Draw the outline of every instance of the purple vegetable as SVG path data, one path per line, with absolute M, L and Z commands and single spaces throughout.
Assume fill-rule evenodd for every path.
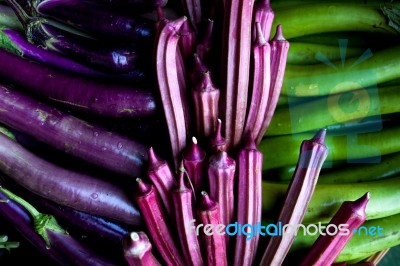
M 253 140 L 250 138 L 243 148 L 239 152 L 237 162 L 237 195 L 236 204 L 237 220 L 238 224 L 243 225 L 247 224 L 251 225 L 255 225 L 261 221 L 262 187 L 262 169 L 263 155 L 257 148 Z M 236 236 L 234 261 L 233 265 L 237 266 L 246 265 L 252 265 L 254 261 L 258 245 L 259 235 L 255 234 L 249 239 L 249 228 L 243 230 L 246 230 L 247 234 L 243 234 Z
M 192 141 L 189 145 L 189 147 L 184 150 L 182 156 L 182 161 L 185 169 L 195 192 L 197 196 L 205 184 L 204 183 L 204 170 L 206 153 L 201 148 L 197 143 L 197 139 L 193 136 Z
M 161 265 L 153 255 L 151 251 L 152 247 L 151 243 L 147 236 L 144 232 L 132 232 L 125 238 L 123 242 L 124 256 L 126 260 L 130 266 L 159 266 Z
M 20 204 L 16 202 L 11 200 L 4 192 L 0 190 L 0 202 L 0 211 L 0 216 L 5 220 L 14 226 L 18 232 L 40 252 L 44 254 L 55 263 L 61 266 L 65 265 L 65 266 L 69 265 L 66 259 L 61 252 L 55 249 L 48 249 L 45 242 L 35 231 L 33 227 L 33 223 L 32 219 L 30 215 Z
M 74 75 L 43 65 L 24 59 L 0 49 L 0 60 L 2 63 L 0 70 L 0 77 L 16 86 L 44 96 L 71 108 L 87 112 L 116 117 L 140 117 L 155 114 L 156 110 L 156 101 L 151 92 L 137 89 L 122 83 L 115 83 L 93 80 Z
M 62 253 L 64 257 L 69 261 L 69 264 L 86 266 L 110 266 L 115 264 L 110 262 L 103 258 L 87 247 L 72 237 L 60 226 L 52 215 L 44 214 L 39 212 L 30 204 L 10 191 L 0 187 L 1 191 L 8 196 L 10 200 L 19 203 L 29 214 L 32 217 L 34 230 L 43 238 L 46 244 L 47 248 L 55 250 Z
M 71 29 L 60 28 L 58 25 L 46 18 L 32 16 L 28 14 L 29 12 L 20 5 L 25 1 L 7 0 L 14 10 L 24 27 L 28 41 L 52 51 L 58 52 L 81 62 L 99 69 L 110 71 L 114 73 L 127 73 L 131 78 L 135 77 L 139 82 L 147 75 L 146 71 L 149 72 L 149 64 L 145 61 L 147 57 L 151 57 L 151 49 L 138 47 L 140 45 L 113 43 L 111 42 L 105 43 L 88 37 L 79 32 L 70 32 Z
M 59 68 L 65 71 L 69 71 L 81 74 L 93 76 L 98 77 L 105 77 L 108 76 L 104 73 L 84 65 L 76 61 L 64 56 L 59 53 L 51 51 L 52 50 L 43 49 L 29 42 L 26 38 L 24 34 L 16 30 L 8 28 L 5 28 L 0 31 L 0 38 L 5 45 L 8 51 L 26 58 L 50 65 L 54 67 Z
M 175 222 L 177 228 L 181 250 L 182 250 L 186 265 L 195 266 L 200 266 L 204 265 L 200 248 L 198 237 L 195 230 L 192 230 L 189 225 L 194 221 L 193 203 L 194 199 L 193 191 L 185 186 L 185 170 L 183 167 L 182 162 L 178 174 L 179 185 L 172 191 L 172 201 L 174 206 Z
M 133 226 L 125 226 L 117 223 L 110 219 L 105 219 L 102 217 L 94 215 L 61 205 L 57 204 L 52 201 L 26 192 L 18 190 L 19 194 L 23 196 L 26 200 L 35 204 L 38 208 L 43 209 L 55 216 L 59 221 L 68 226 L 74 228 L 76 232 L 95 237 L 97 239 L 101 239 L 110 242 L 114 245 L 117 244 L 119 245 L 125 236 L 129 234 L 129 230 L 131 230 Z
M 168 224 L 163 207 L 153 185 L 144 183 L 140 178 L 137 178 L 137 191 L 135 198 L 153 242 L 161 256 L 167 265 L 181 266 L 185 265 L 178 249 L 174 242 L 171 228 Z
M 44 16 L 53 18 L 61 22 L 72 26 L 96 36 L 102 39 L 107 39 L 111 38 L 128 42 L 142 42 L 150 43 L 154 34 L 154 22 L 139 16 L 129 16 L 106 7 L 92 2 L 77 0 L 60 1 L 58 0 L 45 0 L 39 2 L 35 7 L 36 11 L 40 14 Z
M 349 234 L 343 235 L 340 233 L 330 234 L 327 226 L 327 232 L 320 235 L 314 243 L 306 257 L 302 261 L 300 265 L 305 266 L 312 265 L 316 266 L 331 265 L 350 240 L 351 239 L 353 230 L 357 230 L 357 228 L 363 224 L 367 217 L 366 212 L 365 211 L 370 198 L 370 194 L 369 192 L 360 198 L 354 201 L 347 201 L 343 202 L 339 209 L 329 223 L 329 225 L 334 225 L 339 226 L 346 223 Z
M 228 151 L 232 148 L 236 149 L 240 143 L 245 123 L 247 106 L 250 66 L 251 42 L 251 21 L 253 10 L 254 1 L 236 0 L 226 1 L 223 30 L 224 45 L 222 67 L 223 67 L 222 76 L 223 84 L 221 88 L 221 97 L 220 116 L 224 125 Z
M 91 125 L 84 121 L 53 108 L 26 96 L 16 91 L 0 86 L 0 122 L 21 132 L 35 137 L 35 138 L 56 148 L 91 163 L 115 172 L 131 176 L 137 176 L 144 172 L 144 164 L 147 159 L 147 148 L 143 145 L 129 139 L 105 130 L 105 129 Z
M 20 185 L 33 193 L 63 205 L 85 212 L 123 222 L 123 223 L 137 225 L 141 223 L 141 218 L 139 213 L 134 204 L 123 189 L 117 185 L 98 178 L 71 171 L 52 164 L 44 160 L 23 148 L 22 146 L 0 133 L 0 136 L 0 171 Z

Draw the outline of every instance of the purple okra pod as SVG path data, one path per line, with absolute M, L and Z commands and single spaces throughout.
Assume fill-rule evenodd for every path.
M 147 173 L 148 178 L 150 179 L 152 183 L 155 187 L 169 216 L 172 217 L 172 213 L 171 200 L 170 196 L 172 191 L 176 185 L 176 181 L 167 162 L 157 157 L 152 147 L 151 147 L 148 152 L 149 163 Z
M 166 215 L 157 193 L 153 185 L 144 183 L 140 178 L 136 178 L 137 186 L 137 192 L 135 197 L 137 204 L 139 207 L 147 228 L 154 244 L 164 261 L 169 265 L 183 266 L 185 264 L 177 247 L 172 236 L 171 228 L 167 224 Z
M 222 138 L 222 121 L 219 119 L 217 119 L 217 122 L 216 129 L 213 136 L 211 138 L 210 142 L 211 150 L 215 151 L 213 152 L 222 151 L 226 151 L 226 140 L 223 136 Z
M 227 253 L 225 240 L 225 236 L 219 232 L 225 228 L 221 227 L 221 223 L 218 203 L 212 200 L 205 191 L 202 191 L 201 194 L 200 204 L 198 210 L 198 216 L 204 231 L 201 235 L 206 259 L 205 260 L 205 264 L 209 266 L 228 266 L 227 257 Z
M 274 114 L 278 100 L 282 87 L 284 75 L 286 67 L 286 63 L 288 52 L 290 45 L 288 41 L 284 38 L 282 30 L 282 26 L 279 24 L 277 27 L 276 34 L 270 42 L 271 51 L 270 60 L 271 60 L 270 73 L 271 80 L 270 81 L 270 88 L 269 90 L 270 94 L 268 98 L 267 110 L 266 114 L 262 128 L 257 136 L 256 143 L 260 143 L 260 142 L 268 128 Z
M 309 252 L 303 260 L 300 266 L 310 266 L 308 265 L 319 266 L 328 265 L 332 264 L 351 238 L 353 234 L 353 230 L 357 230 L 357 228 L 363 224 L 366 219 L 366 213 L 365 211 L 371 194 L 367 193 L 360 198 L 354 201 L 344 201 L 341 206 L 329 223 L 326 229 L 326 233 L 320 235 L 314 243 Z M 343 224 L 347 225 L 348 234 L 337 233 L 333 234 L 329 233 L 329 225 L 334 225 L 338 226 Z
M 200 81 L 194 87 L 192 91 L 193 98 L 195 119 L 196 127 L 196 131 L 197 135 L 201 138 L 208 138 L 215 131 L 217 123 L 218 115 L 218 107 L 220 94 L 220 90 L 214 85 L 211 79 L 211 76 L 209 71 L 202 73 Z
M 124 256 L 126 260 L 130 266 L 162 266 L 153 255 L 151 250 L 152 246 L 147 236 L 144 232 L 132 232 L 125 237 L 122 243 L 124 252 Z
M 186 265 L 195 266 L 200 266 L 204 265 L 201 252 L 199 241 L 195 231 L 190 226 L 194 220 L 193 205 L 193 201 L 194 199 L 192 190 L 185 186 L 185 170 L 182 163 L 178 173 L 179 177 L 179 183 L 177 188 L 173 190 L 172 195 L 172 200 L 174 207 L 174 213 L 176 225 L 178 229 L 178 233 L 180 245 L 184 255 L 186 261 Z
M 186 97 L 182 94 L 185 90 L 179 77 L 182 76 L 181 69 L 182 64 L 177 62 L 177 58 L 181 56 L 177 48 L 179 40 L 179 30 L 187 19 L 185 17 L 169 22 L 162 19 L 158 25 L 158 35 L 155 52 L 156 61 L 155 63 L 160 94 L 166 121 L 168 121 L 168 129 L 175 170 L 178 168 L 179 157 L 186 144 L 186 140 L 189 129 L 189 121 Z
M 256 146 L 253 140 L 249 139 L 244 147 L 239 152 L 237 169 L 238 167 L 237 198 L 237 202 L 236 206 L 237 214 L 237 221 L 239 225 L 243 225 L 247 224 L 251 225 L 255 225 L 261 222 L 261 207 L 262 193 L 261 189 L 262 175 L 262 168 L 263 156 L 261 152 L 257 150 Z M 234 265 L 238 266 L 245 265 L 252 265 L 254 261 L 257 249 L 259 237 L 258 234 L 253 235 L 249 238 L 248 234 L 253 233 L 247 231 L 248 235 L 243 233 L 236 236 L 235 254 L 234 261 Z
M 235 183 L 235 176 L 236 164 L 235 160 L 229 157 L 225 151 L 217 151 L 216 154 L 212 155 L 209 160 L 208 169 L 208 180 L 210 193 L 210 197 L 216 200 L 219 204 L 220 215 L 221 223 L 227 226 L 229 224 L 233 221 L 234 217 L 235 201 L 234 187 Z M 229 236 L 226 233 L 226 244 L 228 245 Z
M 204 174 L 205 160 L 206 154 L 197 143 L 197 139 L 193 136 L 192 142 L 188 148 L 183 152 L 183 165 L 186 171 L 193 186 L 195 194 L 199 193 L 204 185 L 203 178 L 204 178 Z
M 251 42 L 251 29 L 254 0 L 247 1 L 242 0 L 227 1 L 226 11 L 224 15 L 223 34 L 223 46 L 222 73 L 221 101 L 220 110 L 221 118 L 224 124 L 225 134 L 227 141 L 227 149 L 229 150 L 238 148 L 242 139 L 242 135 L 245 123 L 247 106 L 250 68 Z
M 251 100 L 249 105 L 249 109 L 244 130 L 245 139 L 247 138 L 256 139 L 258 135 L 264 135 L 265 129 L 263 126 L 265 123 L 263 118 L 266 118 L 266 114 L 269 107 L 268 107 L 270 92 L 270 52 L 271 54 L 270 46 L 265 39 L 261 30 L 261 26 L 259 22 L 256 22 L 256 29 L 257 29 L 255 42 L 253 46 L 252 60 L 253 78 L 252 83 Z
M 303 141 L 300 150 L 300 154 L 297 165 L 290 184 L 289 184 L 279 217 L 278 221 L 284 225 L 290 225 L 295 226 L 301 223 L 306 212 L 309 203 L 313 194 L 319 175 L 322 165 L 328 155 L 328 150 L 324 142 L 326 133 L 325 129 L 319 131 L 312 139 Z M 283 234 L 279 236 L 272 237 L 267 245 L 260 265 L 281 265 L 291 246 L 294 240 L 295 236 L 294 232 Z
M 256 26 L 256 23 L 260 23 L 261 29 L 263 36 L 267 39 L 269 39 L 270 34 L 275 14 L 271 7 L 270 2 L 270 0 L 259 0 L 254 6 L 254 26 Z M 257 37 L 256 38 L 257 32 L 257 28 L 253 26 L 253 39 L 254 41 Z

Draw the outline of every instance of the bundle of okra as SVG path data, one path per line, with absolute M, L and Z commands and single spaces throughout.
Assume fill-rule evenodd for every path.
M 376 265 L 376 254 L 399 244 L 400 199 L 398 98 L 397 84 L 400 53 L 395 4 L 381 5 L 381 1 L 303 1 L 202 1 L 124 0 L 105 1 L 7 0 L 0 4 L 0 78 L 0 175 L 0 216 L 14 226 L 19 232 L 55 265 L 330 265 L 334 263 Z M 16 243 L 0 242 L 3 247 L 10 248 Z M 318 224 L 318 233 L 308 230 Z

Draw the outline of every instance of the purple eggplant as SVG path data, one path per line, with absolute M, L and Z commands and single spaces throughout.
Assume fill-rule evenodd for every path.
M 111 132 L 107 131 L 103 128 L 92 125 L 85 121 L 46 105 L 16 91 L 0 85 L 0 122 L 16 130 L 29 135 L 53 147 L 79 158 L 85 161 L 120 174 L 136 177 L 144 172 L 144 166 L 147 161 L 147 147 L 135 141 Z
M 44 240 L 34 231 L 32 218 L 29 214 L 21 205 L 14 201 L 10 200 L 8 196 L 4 192 L 0 190 L 0 201 L 2 201 L 0 205 L 0 217 L 9 223 L 13 225 L 20 234 L 40 252 L 44 254 L 52 261 L 58 265 L 62 266 L 66 266 L 69 264 L 66 259 L 61 252 L 55 249 L 48 249 Z
M 116 184 L 91 176 L 72 171 L 58 166 L 42 159 L 24 148 L 16 142 L 4 135 L 0 134 L 0 171 L 12 180 L 33 193 L 53 201 L 61 205 L 67 206 L 81 211 L 119 221 L 128 224 L 137 225 L 141 223 L 141 217 L 138 211 L 129 197 L 126 191 Z
M 30 202 L 35 204 L 38 208 L 52 214 L 65 226 L 73 228 L 76 233 L 87 235 L 99 240 L 103 240 L 114 245 L 120 245 L 123 239 L 135 228 L 129 225 L 125 225 L 120 223 L 117 223 L 112 220 L 97 216 L 55 203 L 55 202 L 33 194 L 24 189 L 11 187 L 7 184 L 11 189 Z
M 0 49 L 0 61 L 3 65 L 0 69 L 0 78 L 18 87 L 41 95 L 70 108 L 88 113 L 93 113 L 106 116 L 117 117 L 140 117 L 152 115 L 156 113 L 156 100 L 152 92 L 141 89 L 136 89 L 124 83 L 108 82 L 98 80 L 94 80 L 65 72 L 48 66 L 27 60 Z
M 98 37 L 100 39 L 114 39 L 129 42 L 145 42 L 150 44 L 154 36 L 154 21 L 138 16 L 129 16 L 93 2 L 77 0 L 60 1 L 58 0 L 45 0 L 40 2 L 35 5 L 36 12 L 43 16 L 49 17 Z
M 149 66 L 145 59 L 151 57 L 151 50 L 131 44 L 117 44 L 103 41 L 101 42 L 80 32 L 73 31 L 65 27 L 61 28 L 53 21 L 41 17 L 37 17 L 24 7 L 23 1 L 13 0 L 8 0 L 8 2 L 15 12 L 22 24 L 26 33 L 26 37 L 28 41 L 40 47 L 44 47 L 45 49 L 60 53 L 73 58 L 84 64 L 92 66 L 101 70 L 105 70 L 117 73 L 128 73 L 130 77 L 135 77 L 140 80 L 150 73 Z
M 9 28 L 4 28 L 0 30 L 0 46 L 10 52 L 21 56 L 22 57 L 37 61 L 37 62 L 44 63 L 63 70 L 91 76 L 96 77 L 111 77 L 111 76 L 82 64 L 78 62 L 51 50 L 43 49 L 29 42 L 26 38 L 24 34 L 19 31 Z
M 36 233 L 43 239 L 48 250 L 52 250 L 53 249 L 61 253 L 65 260 L 65 261 L 62 265 L 100 266 L 106 266 L 117 265 L 111 262 L 97 254 L 92 250 L 67 233 L 57 222 L 53 215 L 43 214 L 36 210 L 34 206 L 5 188 L 1 187 L 0 190 L 7 198 L 7 204 L 10 203 L 18 204 L 22 207 L 21 211 L 25 210 L 29 214 L 32 219 L 33 225 L 32 225 Z

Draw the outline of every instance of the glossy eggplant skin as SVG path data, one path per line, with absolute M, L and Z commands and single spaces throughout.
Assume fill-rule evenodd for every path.
M 105 70 L 117 73 L 125 73 L 134 71 L 138 71 L 144 72 L 149 69 L 149 65 L 144 61 L 151 56 L 151 49 L 146 49 L 138 45 L 103 42 L 66 31 L 53 25 L 45 18 L 31 18 L 25 27 L 27 40 L 37 45 L 56 52 L 60 53 L 75 59 L 81 62 L 101 70 Z
M 156 99 L 153 91 L 141 88 L 137 88 L 125 82 L 115 82 L 91 79 L 65 72 L 49 66 L 30 61 L 0 49 L 0 61 L 3 65 L 0 69 L 0 77 L 5 81 L 25 90 L 41 95 L 72 109 L 95 114 L 114 117 L 144 117 L 156 114 Z
M 112 39 L 116 41 L 134 42 L 141 43 L 151 44 L 154 37 L 155 22 L 149 19 L 143 17 L 126 15 L 122 13 L 110 9 L 105 6 L 99 5 L 92 2 L 77 0 L 62 1 L 50 0 L 45 0 L 37 4 L 35 8 L 38 13 L 43 16 L 52 18 L 61 22 L 98 37 L 99 39 L 108 40 Z
M 0 217 L 4 220 L 13 225 L 16 230 L 34 247 L 40 252 L 47 256 L 49 259 L 58 265 L 63 266 L 70 265 L 60 252 L 55 249 L 48 249 L 44 240 L 34 231 L 32 218 L 28 212 L 19 204 L 14 201 L 10 200 L 8 196 L 0 190 L 0 201 L 5 201 L 0 203 Z

